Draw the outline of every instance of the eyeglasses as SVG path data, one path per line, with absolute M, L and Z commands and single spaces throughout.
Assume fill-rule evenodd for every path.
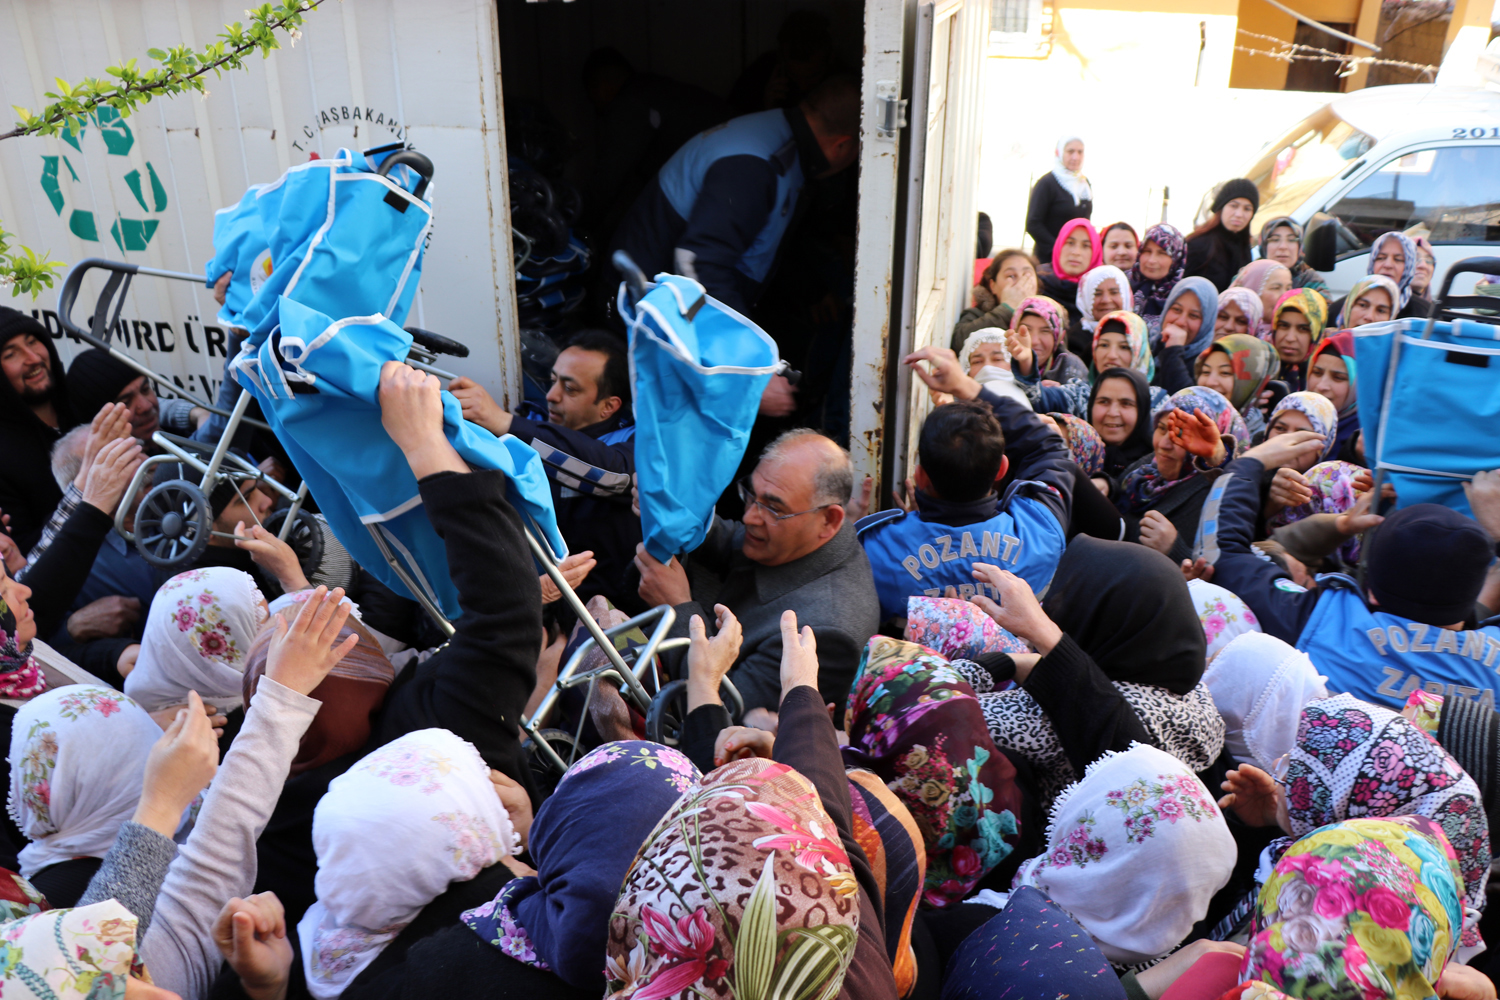
M 780 513 L 759 500 L 756 496 L 751 481 L 747 477 L 740 480 L 736 485 L 739 496 L 747 510 L 752 506 L 759 508 L 763 515 L 777 521 L 782 521 L 837 505 L 833 503 L 824 504 L 807 510 L 791 513 Z

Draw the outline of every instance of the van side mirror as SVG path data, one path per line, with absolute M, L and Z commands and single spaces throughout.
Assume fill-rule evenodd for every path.
M 1303 257 L 1308 266 L 1315 270 L 1326 274 L 1336 269 L 1338 248 L 1339 223 L 1338 219 L 1321 212 L 1314 215 L 1308 222 L 1303 239 Z

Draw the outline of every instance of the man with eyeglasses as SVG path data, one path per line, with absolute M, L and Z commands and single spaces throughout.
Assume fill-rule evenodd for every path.
M 881 621 L 905 620 L 909 596 L 969 598 L 978 594 L 998 599 L 1000 595 L 988 584 L 976 581 L 974 566 L 979 563 L 995 565 L 1022 578 L 1040 596 L 1049 584 L 1066 545 L 1074 482 L 1066 444 L 1022 403 L 981 387 L 947 348 L 925 347 L 904 360 L 929 387 L 953 395 L 956 401 L 933 409 L 919 432 L 914 509 L 882 511 L 859 520 L 855 531 L 870 560 L 880 601 Z M 1002 496 L 996 486 L 1014 464 L 1016 484 Z
M 694 565 L 724 580 L 716 595 L 700 584 L 696 593 L 678 559 L 662 565 L 640 545 L 634 562 L 641 574 L 640 595 L 648 605 L 672 604 L 677 612 L 676 634 L 686 635 L 689 618 L 696 613 L 708 624 L 716 619 L 704 609 L 718 603 L 729 608 L 742 625 L 743 639 L 737 664 L 729 676 L 746 701 L 744 724 L 774 730 L 780 697 L 781 613 L 795 610 L 799 624 L 812 626 L 817 640 L 820 694 L 825 701 L 843 705 L 865 644 L 878 627 L 878 604 L 868 560 L 856 540 L 845 511 L 854 485 L 849 455 L 833 441 L 810 429 L 787 431 L 768 446 L 755 469 L 737 485 L 746 508 L 741 523 L 716 518 L 704 543 L 691 554 Z

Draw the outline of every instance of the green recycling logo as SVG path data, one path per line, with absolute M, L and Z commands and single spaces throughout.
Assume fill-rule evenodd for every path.
M 135 141 L 131 128 L 115 109 L 105 106 L 89 117 L 102 138 L 108 156 L 128 157 Z M 142 211 L 159 214 L 167 208 L 168 201 L 166 191 L 153 166 L 147 162 L 145 179 L 135 168 L 125 175 L 124 180 Z M 159 220 L 152 218 L 127 218 L 120 216 L 109 226 L 109 233 L 121 251 L 138 251 L 146 249 L 159 225 Z M 56 213 L 61 217 L 67 205 L 60 181 L 60 170 L 66 168 L 73 184 L 80 184 L 80 178 L 67 156 L 44 156 L 41 185 Z M 68 229 L 79 239 L 97 242 L 101 241 L 95 213 L 87 209 L 71 208 L 68 215 Z M 67 130 L 60 132 L 61 138 L 81 154 L 82 141 L 89 127 L 84 125 L 75 136 Z

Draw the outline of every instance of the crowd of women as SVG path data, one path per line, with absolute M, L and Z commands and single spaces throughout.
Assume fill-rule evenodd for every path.
M 516 721 L 539 702 L 561 650 L 542 631 L 543 594 L 502 472 L 470 470 L 444 438 L 437 382 L 394 364 L 379 390 L 384 427 L 406 456 L 445 549 L 464 611 L 447 643 L 394 638 L 339 588 L 314 587 L 260 531 L 255 554 L 285 592 L 268 603 L 250 574 L 225 565 L 170 577 L 151 599 L 140 647 L 121 684 L 48 684 L 36 628 L 76 596 L 0 575 L 0 674 L 12 699 L 8 807 L 0 838 L 0 997 L 414 998 L 418 997 L 798 1000 L 1068 997 L 1076 1000 L 1496 997 L 1486 973 L 1491 826 L 1500 805 L 1500 718 L 1489 704 L 1415 690 L 1403 712 L 1331 690 L 1309 656 L 1263 630 L 1246 601 L 1212 581 L 1193 544 L 1212 483 L 1237 456 L 1265 461 L 1255 547 L 1293 590 L 1359 562 L 1359 530 L 1374 521 L 1358 422 L 1352 328 L 1423 308 L 1422 244 L 1399 232 L 1376 240 L 1370 275 L 1330 307 L 1290 219 L 1267 222 L 1252 260 L 1253 184 L 1229 181 L 1199 232 L 1058 220 L 1045 267 L 1019 249 L 994 255 L 954 336 L 960 362 L 979 380 L 1012 380 L 1065 441 L 1078 473 L 1064 552 L 1043 598 L 998 566 L 974 565 L 989 597 L 913 596 L 901 628 L 870 637 L 846 700 L 824 704 L 815 633 L 782 615 L 777 731 L 738 727 L 720 696 L 743 636 L 728 607 L 690 621 L 685 715 L 676 747 L 635 739 L 598 741 L 550 788 L 530 766 Z M 83 452 L 83 507 L 117 504 L 129 446 L 109 440 L 121 415 L 106 405 Z M 1079 207 L 1091 197 L 1065 141 L 1052 187 Z M 1464 620 L 1500 603 L 1493 572 Z

